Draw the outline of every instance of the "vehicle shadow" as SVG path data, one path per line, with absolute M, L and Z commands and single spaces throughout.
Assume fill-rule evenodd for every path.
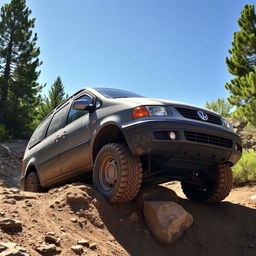
M 185 199 L 179 198 L 179 204 L 183 206 L 194 218 L 194 224 L 190 229 L 183 237 L 173 244 L 169 245 L 162 245 L 149 233 L 142 214 L 134 201 L 126 204 L 111 205 L 108 210 L 103 212 L 101 207 L 98 208 L 99 213 L 105 225 L 110 232 L 121 246 L 126 250 L 129 255 L 136 256 L 146 255 L 151 256 L 155 255 L 162 256 L 168 255 L 183 256 L 200 256 L 198 255 L 206 256 L 227 255 L 231 256 L 240 255 L 256 256 L 256 210 L 251 208 L 229 202 L 223 202 L 217 205 L 206 205 L 193 202 Z M 128 216 L 135 211 L 141 217 L 137 223 L 132 221 Z

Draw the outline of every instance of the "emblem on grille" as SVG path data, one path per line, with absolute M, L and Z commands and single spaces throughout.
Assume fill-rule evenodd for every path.
M 199 118 L 205 121 L 209 120 L 208 119 L 208 115 L 204 112 L 200 110 L 196 112 L 198 113 L 197 114 Z

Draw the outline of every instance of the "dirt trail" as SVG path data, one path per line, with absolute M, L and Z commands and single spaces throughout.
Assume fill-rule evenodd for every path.
M 22 224 L 22 231 L 16 232 L 9 232 L 0 231 L 0 242 L 12 241 L 26 248 L 33 256 L 40 255 L 36 249 L 44 243 L 46 232 L 54 232 L 60 239 L 60 245 L 55 247 L 61 251 L 58 255 L 76 255 L 70 248 L 77 244 L 77 240 L 86 239 L 91 243 L 96 243 L 96 248 L 83 247 L 84 253 L 79 255 L 163 255 L 192 255 L 256 255 L 256 200 L 252 198 L 256 197 L 256 187 L 244 187 L 233 190 L 227 200 L 216 206 L 210 206 L 196 203 L 183 199 L 178 183 L 166 184 L 166 186 L 175 190 L 180 197 L 179 202 L 184 208 L 194 216 L 194 224 L 184 237 L 172 245 L 166 246 L 160 245 L 149 232 L 142 216 L 134 202 L 120 205 L 110 205 L 91 187 L 81 184 L 74 184 L 50 190 L 48 193 L 36 194 L 3 188 L 0 189 L 0 217 L 11 218 L 20 220 Z M 135 211 L 139 216 L 139 221 L 135 222 L 128 217 Z

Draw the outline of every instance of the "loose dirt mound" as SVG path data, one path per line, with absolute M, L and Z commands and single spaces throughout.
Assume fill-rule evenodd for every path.
M 194 224 L 184 237 L 172 245 L 166 246 L 160 245 L 150 234 L 135 202 L 118 205 L 111 205 L 91 187 L 83 184 L 72 184 L 53 189 L 47 193 L 37 194 L 26 192 L 21 192 L 16 189 L 0 188 L 0 220 L 11 219 L 21 223 L 21 229 L 1 229 L 0 234 L 0 242 L 13 242 L 22 247 L 26 248 L 31 255 L 89 255 L 194 255 L 256 255 L 256 202 L 254 198 L 256 194 L 256 187 L 248 188 L 242 188 L 232 191 L 227 201 L 215 206 L 210 206 L 199 204 L 180 198 L 179 203 L 194 216 Z M 179 195 L 183 196 L 177 183 L 168 183 L 166 187 L 172 187 Z
M 233 189 L 229 197 L 223 202 L 214 206 L 200 204 L 186 200 L 180 188 L 179 183 L 174 182 L 165 184 L 164 186 L 175 191 L 179 195 L 178 199 L 173 191 L 173 196 L 194 218 L 194 223 L 192 227 L 182 238 L 172 245 L 164 246 L 159 244 L 149 232 L 139 209 L 134 201 L 126 204 L 110 205 L 93 187 L 80 183 L 67 185 L 58 188 L 52 189 L 47 193 L 38 194 L 20 191 L 15 188 L 6 188 L 18 185 L 20 161 L 26 142 L 21 141 L 0 145 L 0 182 L 8 187 L 0 186 L 0 255 L 6 255 L 7 247 L 19 253 L 13 255 L 59 255 L 63 256 L 76 255 L 130 255 L 165 256 L 169 255 L 188 256 L 210 256 L 223 255 L 238 256 L 242 255 L 251 256 L 256 256 L 256 187 L 245 187 Z

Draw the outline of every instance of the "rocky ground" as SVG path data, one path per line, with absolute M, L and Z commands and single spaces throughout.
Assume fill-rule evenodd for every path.
M 145 220 L 139 199 L 126 204 L 111 205 L 92 187 L 79 182 L 52 189 L 48 192 L 38 194 L 20 191 L 12 186 L 16 185 L 19 166 L 19 153 L 22 142 L 16 142 L 12 144 L 5 144 L 0 149 L 0 183 L 5 183 L 0 188 L 0 255 L 64 255 L 131 255 L 135 256 L 139 255 L 158 256 L 176 255 L 180 256 L 229 255 L 256 256 L 256 186 L 249 186 L 233 189 L 225 201 L 217 205 L 212 206 L 195 203 L 185 199 L 178 182 L 172 182 L 164 184 L 165 192 L 155 195 L 159 199 L 175 201 L 193 216 L 194 222 L 192 226 L 181 238 L 171 245 L 161 245 L 151 233 Z M 20 252 L 15 254 L 8 253 L 12 251 Z
M 21 192 L 16 189 L 0 188 L 0 203 L 1 207 L 0 214 L 0 241 L 2 250 L 0 245 L 0 255 L 15 255 L 6 253 L 5 247 L 15 246 L 6 243 L 16 243 L 16 250 L 20 249 L 20 255 L 100 255 L 176 255 L 252 255 L 256 255 L 256 187 L 246 187 L 234 189 L 226 200 L 219 205 L 211 206 L 199 204 L 186 200 L 180 190 L 178 183 L 169 183 L 164 185 L 174 190 L 179 196 L 173 199 L 194 216 L 194 224 L 182 238 L 170 245 L 162 245 L 153 237 L 148 228 L 141 212 L 135 201 L 127 204 L 109 205 L 92 187 L 82 184 L 71 184 L 51 190 L 47 193 L 37 194 L 26 192 Z M 23 247 L 23 251 L 19 248 L 17 246 Z

